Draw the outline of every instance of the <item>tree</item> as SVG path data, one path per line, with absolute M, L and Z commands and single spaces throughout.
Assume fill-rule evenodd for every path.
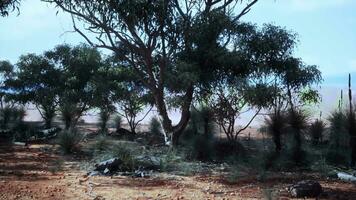
M 66 129 L 73 127 L 76 125 L 79 119 L 83 114 L 85 112 L 94 106 L 94 89 L 91 83 L 92 78 L 95 75 L 102 64 L 101 56 L 97 49 L 89 47 L 86 45 L 80 45 L 73 47 L 66 45 L 59 45 L 52 50 L 45 52 L 45 56 L 56 68 L 60 70 L 61 74 L 58 88 L 60 91 L 58 100 L 59 102 L 59 107 Z
M 238 24 L 239 19 L 244 15 L 249 12 L 251 8 L 258 0 L 249 1 L 227 0 L 200 0 L 196 1 L 180 0 L 170 1 L 166 0 L 154 1 L 114 1 L 110 0 L 100 1 L 68 0 L 43 0 L 54 4 L 64 11 L 70 13 L 73 18 L 74 30 L 84 37 L 91 45 L 111 50 L 125 63 L 138 74 L 143 85 L 152 95 L 161 118 L 164 131 L 171 139 L 170 140 L 174 145 L 178 144 L 178 140 L 189 120 L 190 114 L 190 109 L 196 87 L 201 83 L 208 80 L 208 75 L 218 72 L 222 67 L 217 58 L 230 53 L 228 46 L 234 43 L 234 29 Z M 179 123 L 174 126 L 168 114 L 169 99 L 174 99 L 175 107 L 179 107 L 181 114 Z M 236 12 L 235 6 L 240 2 L 247 2 L 240 12 Z M 76 26 L 77 21 L 83 22 L 86 26 L 84 31 Z M 88 32 L 95 34 L 96 40 L 89 36 Z M 172 80 L 180 80 L 173 84 Z
M 41 116 L 45 121 L 45 127 L 50 128 L 52 124 L 52 121 L 56 114 L 58 102 L 59 87 L 61 74 L 58 68 L 57 70 L 54 65 L 50 63 L 50 61 L 43 56 L 31 54 L 21 56 L 17 64 L 16 63 L 17 69 L 13 78 L 7 81 L 8 86 L 15 92 L 10 96 L 18 102 L 24 104 L 29 103 L 33 103 L 38 110 Z
M 10 11 L 11 12 L 15 10 L 15 9 L 19 10 L 19 5 L 21 1 L 22 0 L 1 0 L 0 3 L 0 16 L 8 16 Z
M 290 86 L 289 82 L 293 82 L 293 90 L 291 93 L 300 95 L 304 94 L 305 99 L 299 98 L 302 102 L 310 100 L 319 94 L 311 89 L 314 84 L 318 84 L 320 80 L 320 71 L 314 66 L 306 66 L 298 58 L 294 58 L 293 54 L 296 42 L 296 34 L 289 31 L 284 28 L 268 24 L 265 25 L 261 28 L 251 24 L 240 24 L 238 32 L 239 38 L 235 43 L 234 50 L 235 62 L 239 63 L 238 67 L 233 67 L 221 73 L 216 82 L 212 85 L 216 90 L 210 89 L 203 95 L 213 109 L 215 114 L 215 119 L 227 136 L 228 140 L 236 140 L 238 135 L 247 128 L 262 109 L 269 109 L 274 107 L 275 112 L 273 117 L 270 119 L 270 123 L 274 123 L 276 119 L 280 119 L 281 111 L 281 107 L 280 103 L 287 102 L 287 90 Z M 248 111 L 255 111 L 248 123 L 237 130 L 235 130 L 236 121 L 240 114 Z M 290 73 L 300 73 L 300 76 L 291 80 Z M 280 141 L 276 141 L 277 148 L 280 148 Z M 274 133 L 276 139 L 280 138 Z
M 114 105 L 118 98 L 121 94 L 120 89 L 121 88 L 120 83 L 117 79 L 117 70 L 112 66 L 111 58 L 105 59 L 93 78 L 92 77 L 91 83 L 93 90 L 93 95 L 94 99 L 93 102 L 93 106 L 99 109 L 99 121 L 100 119 L 99 126 L 100 130 L 103 134 L 107 132 L 107 122 L 109 121 L 110 117 L 116 110 L 115 105 Z
M 116 91 L 116 95 L 117 94 L 121 95 L 117 97 L 117 104 L 119 109 L 118 113 L 126 119 L 130 128 L 131 133 L 136 133 L 136 129 L 139 124 L 144 120 L 153 108 L 152 97 L 144 87 L 140 83 L 139 78 L 135 72 L 126 68 L 119 70 L 118 77 L 117 79 L 120 80 L 120 88 L 116 88 L 120 91 Z M 143 112 L 148 106 L 148 110 L 140 117 L 139 114 Z

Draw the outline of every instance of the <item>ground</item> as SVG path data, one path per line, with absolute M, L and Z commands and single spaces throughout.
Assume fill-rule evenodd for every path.
M 68 157 L 63 156 L 57 152 L 55 146 L 46 144 L 40 144 L 25 146 L 0 143 L 0 199 L 8 200 L 17 199 L 21 200 L 36 199 L 49 199 L 53 200 L 60 199 L 138 199 L 142 200 L 149 199 L 227 199 L 267 199 L 269 196 L 278 195 L 278 199 L 291 199 L 285 189 L 291 184 L 304 179 L 309 179 L 318 180 L 323 187 L 324 193 L 321 199 L 356 199 L 356 189 L 355 185 L 335 180 L 329 180 L 321 178 L 317 174 L 299 173 L 278 173 L 269 175 L 267 179 L 261 182 L 253 175 L 241 178 L 233 183 L 229 182 L 220 174 L 198 174 L 191 176 L 179 176 L 170 174 L 160 173 L 156 174 L 149 178 L 134 178 L 121 176 L 105 177 L 101 176 L 91 177 L 89 179 L 85 176 L 87 172 L 81 169 L 80 164 L 81 157 Z M 62 169 L 56 169 L 56 168 L 63 159 L 63 165 Z

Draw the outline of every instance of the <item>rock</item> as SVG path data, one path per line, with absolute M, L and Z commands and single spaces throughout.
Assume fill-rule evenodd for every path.
M 340 180 L 352 182 L 356 182 L 356 177 L 350 174 L 342 172 L 338 172 L 337 175 L 337 176 Z
M 101 173 L 107 174 L 116 172 L 119 168 L 119 167 L 122 163 L 123 162 L 119 159 L 117 158 L 114 158 L 107 160 L 95 165 L 95 167 L 96 167 L 94 171 L 103 172 Z
M 143 169 L 148 170 L 156 170 L 160 169 L 161 163 L 162 162 L 160 158 L 153 156 L 138 156 L 135 158 L 138 166 Z
M 316 181 L 308 180 L 304 180 L 306 181 L 301 181 L 289 187 L 289 191 L 292 197 L 295 198 L 303 198 L 307 197 L 312 198 L 318 197 L 322 192 L 322 188 L 320 184 Z

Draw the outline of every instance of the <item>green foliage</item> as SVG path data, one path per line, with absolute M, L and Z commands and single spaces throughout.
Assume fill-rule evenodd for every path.
M 111 115 L 114 109 L 114 107 L 112 108 L 106 108 L 102 107 L 100 110 L 99 117 L 99 124 L 98 124 L 100 129 L 99 131 L 103 134 L 109 133 L 108 132 L 108 130 L 107 125 Z
M 277 152 L 281 151 L 282 147 L 282 143 L 281 138 L 283 134 L 286 130 L 287 124 L 287 118 L 284 113 L 283 113 L 280 111 L 276 111 L 265 118 L 265 129 L 267 133 L 273 137 L 273 140 L 275 144 L 276 152 Z
M 131 149 L 130 145 L 125 145 L 125 143 L 119 143 L 121 144 L 117 144 L 112 148 L 111 152 L 113 156 L 121 160 L 122 162 L 121 166 L 120 164 L 120 169 L 124 171 L 131 171 L 135 170 L 136 166 L 136 160 L 135 158 L 136 154 L 132 148 Z
M 0 2 L 0 16 L 8 16 L 9 14 L 9 12 L 11 12 L 15 10 L 19 11 L 19 8 L 21 0 L 3 0 L 1 1 Z
M 95 142 L 93 146 L 92 147 L 92 148 L 94 152 L 94 153 L 99 154 L 109 150 L 111 147 L 112 143 L 110 139 L 109 137 L 108 139 L 108 137 L 104 135 L 101 135 L 95 138 Z
M 122 128 L 122 123 L 123 121 L 121 116 L 120 115 L 116 115 L 114 118 L 114 125 L 116 129 L 117 132 L 120 128 Z
M 312 139 L 312 142 L 314 145 L 321 144 L 323 140 L 323 134 L 325 133 L 326 127 L 325 123 L 321 120 L 316 119 L 309 127 L 309 133 Z
M 16 107 L 8 105 L 4 105 L 6 106 L 2 108 L 0 108 L 0 128 L 3 129 L 8 129 L 13 127 L 22 122 L 24 118 L 26 113 L 23 107 Z
M 303 135 L 307 129 L 308 127 L 308 115 L 305 111 L 301 110 L 294 110 L 290 109 L 288 113 L 288 127 L 290 132 L 291 132 L 293 139 L 292 151 L 293 151 L 292 155 L 293 159 L 297 165 L 303 163 L 303 162 L 305 158 L 305 153 L 302 149 L 302 145 Z
M 348 147 L 348 143 L 347 124 L 347 117 L 343 112 L 339 111 L 334 111 L 328 119 L 329 123 L 330 123 L 329 128 L 329 146 L 326 157 L 326 161 L 331 164 L 344 165 L 348 163 L 349 158 L 347 152 L 349 151 Z
M 157 118 L 156 117 L 152 117 L 150 122 L 149 125 L 149 132 L 152 134 L 161 136 L 162 134 L 163 136 L 161 124 Z
M 59 134 L 57 142 L 64 154 L 70 154 L 72 153 L 78 148 L 78 144 L 82 141 L 82 134 L 75 129 L 67 129 L 69 130 L 64 130 L 60 133 Z
M 194 109 L 191 113 L 191 117 L 189 123 L 182 136 L 181 141 L 183 145 L 190 149 L 189 157 L 195 159 L 203 161 L 212 161 L 214 157 L 214 139 L 213 135 L 215 134 L 215 128 L 213 124 L 213 120 L 211 115 L 209 109 L 205 107 L 202 107 L 198 109 Z

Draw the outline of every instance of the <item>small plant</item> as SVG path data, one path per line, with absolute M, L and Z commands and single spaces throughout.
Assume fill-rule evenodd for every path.
M 58 144 L 62 150 L 65 154 L 69 154 L 73 152 L 78 146 L 78 145 L 82 139 L 82 136 L 77 130 L 73 129 L 68 129 L 70 130 L 65 130 L 60 133 L 59 136 L 58 140 Z
M 286 117 L 284 114 L 279 111 L 277 111 L 273 113 L 266 118 L 265 119 L 265 125 L 264 129 L 267 133 L 273 137 L 273 140 L 275 144 L 275 148 L 276 152 L 280 152 L 282 148 L 281 138 L 283 133 L 285 130 L 287 124 Z
M 348 136 L 346 126 L 347 128 L 347 118 L 345 114 L 341 111 L 334 111 L 328 119 L 329 123 L 330 123 L 329 130 L 329 147 L 326 153 L 326 158 L 327 162 L 331 164 L 344 165 L 349 161 L 347 152 L 349 151 L 348 144 Z
M 100 133 L 105 134 L 108 132 L 107 124 L 109 120 L 111 114 L 109 110 L 107 109 L 102 108 L 101 110 L 100 108 L 99 118 L 99 122 L 98 126 L 99 124 Z
M 293 135 L 294 140 L 292 141 L 294 142 L 293 147 L 293 153 L 292 155 L 293 159 L 297 165 L 301 164 L 305 158 L 305 153 L 302 149 L 302 143 L 303 133 L 307 130 L 308 126 L 308 115 L 302 110 L 297 110 L 291 109 L 288 114 L 288 121 L 289 129 Z
M 96 141 L 93 146 L 93 150 L 96 152 L 100 153 L 108 150 L 109 148 L 112 144 L 108 138 L 108 137 L 103 135 L 99 135 L 96 139 Z
M 120 170 L 132 171 L 135 170 L 135 166 L 136 162 L 135 156 L 136 156 L 134 151 L 129 145 L 125 145 L 125 143 L 119 143 L 121 144 L 116 144 L 112 149 L 112 155 L 122 161 L 122 163 L 120 166 Z
M 122 128 L 122 124 L 123 120 L 121 116 L 120 115 L 116 115 L 114 118 L 114 125 L 116 129 L 116 132 L 120 131 L 118 130 Z
M 321 144 L 323 140 L 323 135 L 325 131 L 326 127 L 325 123 L 321 120 L 317 119 L 310 125 L 309 130 L 310 135 L 312 139 L 312 142 L 314 145 Z
M 161 124 L 160 124 L 159 120 L 155 117 L 153 117 L 150 122 L 149 127 L 149 132 L 152 134 L 157 135 L 161 135 L 159 136 L 163 135 L 162 130 Z

